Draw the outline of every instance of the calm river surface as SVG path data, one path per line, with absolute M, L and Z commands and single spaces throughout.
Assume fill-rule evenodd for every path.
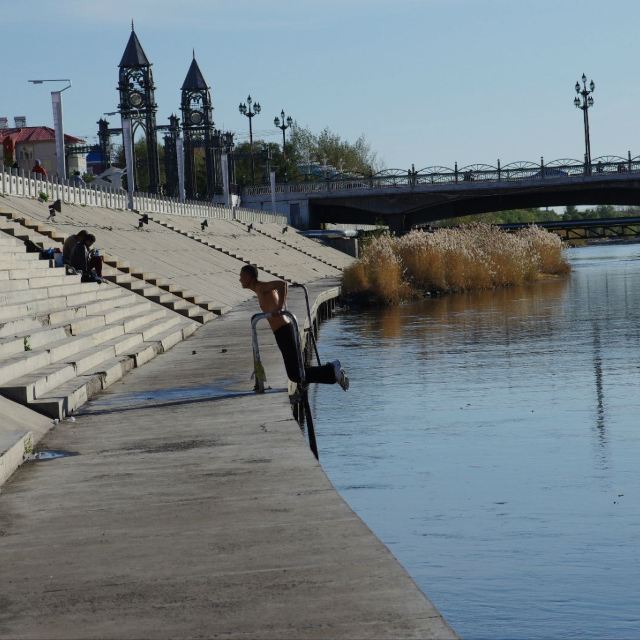
M 312 396 L 322 465 L 339 492 L 393 553 L 463 638 L 640 638 L 640 245 L 570 249 L 573 272 L 566 279 L 546 282 L 527 288 L 455 295 L 394 309 L 361 312 L 340 316 L 323 325 L 320 346 L 325 358 L 340 357 L 351 378 L 351 391 L 319 386 Z

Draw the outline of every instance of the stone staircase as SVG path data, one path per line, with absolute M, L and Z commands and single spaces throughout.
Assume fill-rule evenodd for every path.
M 103 276 L 106 280 L 113 282 L 196 322 L 205 323 L 230 309 L 228 307 L 206 300 L 201 296 L 183 289 L 161 277 L 131 266 L 128 262 L 109 254 L 104 255 Z M 0 211 L 0 230 L 39 248 L 55 245 L 61 247 L 67 236 L 50 226 L 16 213 Z
M 171 311 L 132 291 L 112 284 L 81 283 L 78 275 L 66 275 L 64 268 L 52 268 L 47 260 L 39 260 L 39 253 L 28 253 L 25 242 L 41 242 L 32 231 L 13 227 L 13 235 L 0 231 L 0 394 L 45 415 L 60 419 L 71 414 L 90 397 L 122 377 L 127 371 L 143 364 L 192 334 L 201 324 Z
M 248 256 L 227 248 L 204 237 L 198 234 L 176 226 L 164 220 L 159 219 L 149 214 L 149 219 L 169 229 L 214 249 L 224 254 L 248 264 L 253 264 L 261 270 L 282 280 L 292 283 L 295 283 L 291 278 L 266 267 L 255 260 L 255 256 L 252 260 Z
M 306 243 L 308 242 L 312 243 L 315 241 L 304 238 L 305 242 L 295 241 L 298 239 L 297 232 L 294 228 L 284 225 L 280 228 L 287 228 L 288 232 L 286 236 L 282 231 L 276 232 L 272 230 L 273 224 L 266 225 L 259 223 L 247 223 L 240 221 L 235 222 L 246 230 L 251 225 L 253 230 L 281 243 L 302 253 L 339 271 L 343 268 L 337 264 L 335 259 L 329 260 L 322 256 L 320 251 Z M 292 241 L 289 238 L 297 238 Z

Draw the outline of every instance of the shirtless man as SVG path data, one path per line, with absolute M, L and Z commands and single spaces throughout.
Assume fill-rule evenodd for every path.
M 300 382 L 295 334 L 290 320 L 281 313 L 286 307 L 287 283 L 279 280 L 266 282 L 261 282 L 258 278 L 258 269 L 252 265 L 245 265 L 240 271 L 240 283 L 243 288 L 254 291 L 258 299 L 259 305 L 263 312 L 273 314 L 268 320 L 283 358 L 288 377 L 293 382 Z M 333 384 L 337 383 L 346 391 L 349 387 L 349 381 L 338 359 L 321 366 L 305 366 L 305 382 L 310 383 Z

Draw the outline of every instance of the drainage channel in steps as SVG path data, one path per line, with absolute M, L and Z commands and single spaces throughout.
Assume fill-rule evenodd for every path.
M 206 385 L 190 387 L 182 387 L 152 390 L 120 394 L 108 394 L 88 403 L 81 412 L 74 413 L 76 417 L 114 413 L 152 408 L 221 400 L 256 395 L 254 390 L 235 390 L 229 389 L 238 381 L 227 381 L 217 385 Z M 269 389 L 265 393 L 273 393 L 287 391 L 283 388 Z

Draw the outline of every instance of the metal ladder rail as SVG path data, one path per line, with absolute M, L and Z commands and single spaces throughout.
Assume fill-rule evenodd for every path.
M 312 343 L 316 358 L 318 366 L 321 366 L 321 362 L 317 345 L 314 329 L 314 324 L 311 315 L 311 311 L 310 307 L 309 296 L 307 288 L 304 284 L 300 283 L 292 283 L 291 286 L 293 287 L 300 288 L 303 290 L 305 297 L 308 321 L 309 325 L 306 331 L 310 337 Z
M 305 369 L 301 346 L 299 327 L 297 319 L 294 314 L 286 310 L 282 310 L 281 315 L 288 318 L 292 322 L 297 355 L 299 376 L 300 380 L 298 384 L 301 392 L 301 400 L 303 405 L 307 430 L 309 445 L 317 461 L 319 457 L 313 419 L 308 397 L 308 387 L 305 377 Z M 273 317 L 272 312 L 254 314 L 251 319 L 252 333 L 252 342 L 254 362 L 255 381 L 254 392 L 263 394 L 265 390 L 264 385 L 266 377 L 260 357 L 259 347 L 259 343 L 257 335 L 257 325 L 261 320 Z

